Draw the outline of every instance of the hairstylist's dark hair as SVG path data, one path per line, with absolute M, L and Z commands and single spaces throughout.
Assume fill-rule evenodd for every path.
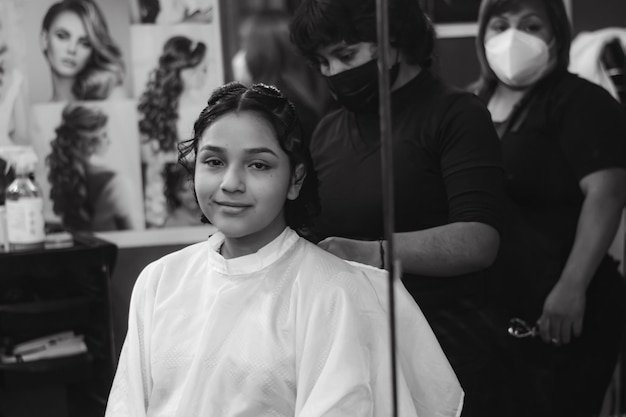
M 72 230 L 85 230 L 90 228 L 93 211 L 89 200 L 86 174 L 89 157 L 93 154 L 99 144 L 100 138 L 95 134 L 107 124 L 108 116 L 99 109 L 78 104 L 70 103 L 63 109 L 61 125 L 56 129 L 56 136 L 51 143 L 51 153 L 45 158 L 49 168 L 48 179 L 51 185 L 50 198 L 53 204 L 53 212 L 60 216 L 65 227 Z
M 483 0 L 480 7 L 478 21 L 478 34 L 476 38 L 476 47 L 480 68 L 479 80 L 470 87 L 471 91 L 475 93 L 485 101 L 491 95 L 497 83 L 497 78 L 487 61 L 484 43 L 488 23 L 493 17 L 510 11 L 514 11 L 521 7 L 527 0 Z M 556 44 L 556 65 L 552 73 L 565 72 L 569 65 L 569 54 L 571 43 L 571 29 L 566 10 L 562 0 L 539 0 L 545 8 Z
M 209 99 L 207 107 L 203 110 L 194 125 L 194 137 L 179 144 L 179 161 L 187 170 L 193 182 L 195 177 L 196 158 L 199 144 L 205 131 L 217 120 L 226 114 L 244 112 L 252 112 L 260 116 L 272 126 L 282 150 L 288 155 L 293 173 L 298 165 L 302 164 L 305 168 L 305 175 L 301 189 L 298 197 L 294 200 L 286 200 L 285 207 L 286 222 L 292 228 L 304 235 L 312 224 L 313 218 L 319 213 L 319 201 L 317 193 L 317 182 L 312 166 L 311 158 L 307 145 L 302 139 L 299 122 L 295 107 L 279 90 L 274 87 L 263 84 L 254 84 L 248 87 L 238 82 L 231 82 L 215 90 Z M 207 223 L 208 219 L 203 215 L 202 221 Z
M 184 87 L 183 81 L 181 77 L 181 70 L 194 67 L 201 63 L 205 56 L 207 48 L 203 42 L 195 42 L 185 36 L 174 36 L 165 42 L 162 53 L 158 62 L 158 67 L 151 72 L 147 86 L 139 101 L 138 109 L 141 115 L 139 127 L 143 142 L 157 141 L 161 151 L 175 151 L 179 140 L 177 132 L 178 111 L 179 99 Z
M 319 48 L 342 42 L 353 44 L 361 42 L 377 42 L 376 0 L 303 0 L 295 12 L 291 25 L 291 39 L 305 56 L 316 64 L 316 53 Z M 418 64 L 427 69 L 432 65 L 435 36 L 432 24 L 420 6 L 418 0 L 389 0 L 389 37 L 392 46 L 401 50 L 409 64 Z
M 91 55 L 84 69 L 77 76 L 72 91 L 77 100 L 99 100 L 106 99 L 114 88 L 123 83 L 125 68 L 120 49 L 111 37 L 104 17 L 96 3 L 92 0 L 63 0 L 51 6 L 44 17 L 41 30 L 48 32 L 55 19 L 63 12 L 71 12 L 77 15 L 84 25 L 92 51 Z

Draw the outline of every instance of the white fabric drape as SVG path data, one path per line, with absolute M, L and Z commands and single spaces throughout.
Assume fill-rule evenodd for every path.
M 390 350 L 386 309 L 386 272 L 371 267 L 350 265 L 302 239 L 287 228 L 278 238 L 254 254 L 226 261 L 217 251 L 224 239 L 219 232 L 203 242 L 166 256 L 146 267 L 138 279 L 132 294 L 128 330 L 107 408 L 107 417 L 138 416 L 190 417 L 194 416 L 229 417 L 292 416 L 391 416 Z M 463 392 L 454 373 L 421 312 L 401 283 L 396 288 L 398 325 L 399 417 L 458 416 L 462 405 Z

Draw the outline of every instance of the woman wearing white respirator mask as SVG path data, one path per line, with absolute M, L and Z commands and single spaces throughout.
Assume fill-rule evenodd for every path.
M 562 0 L 482 0 L 476 45 L 482 73 L 472 90 L 487 104 L 500 137 L 506 174 L 505 189 L 509 199 L 510 212 L 504 229 L 498 258 L 491 272 L 490 289 L 494 305 L 504 321 L 516 317 L 528 323 L 528 330 L 516 336 L 537 336 L 507 340 L 514 354 L 508 358 L 513 364 L 511 378 L 518 384 L 515 403 L 520 415 L 583 416 L 598 415 L 617 359 L 624 322 L 624 288 L 615 261 L 606 253 L 616 233 L 626 198 L 626 118 L 620 105 L 603 89 L 568 72 L 571 31 Z

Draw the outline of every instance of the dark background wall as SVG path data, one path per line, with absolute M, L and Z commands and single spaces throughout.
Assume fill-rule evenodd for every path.
M 626 0 L 572 0 L 574 34 L 584 31 L 589 31 L 612 26 L 622 27 L 626 27 Z

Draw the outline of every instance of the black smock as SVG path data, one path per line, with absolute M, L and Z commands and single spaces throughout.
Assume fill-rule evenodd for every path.
M 489 288 L 504 318 L 519 317 L 532 325 L 541 316 L 545 300 L 559 278 L 574 243 L 576 228 L 584 197 L 579 185 L 581 179 L 595 171 L 616 167 L 626 168 L 626 112 L 603 88 L 563 71 L 541 81 L 512 113 L 510 120 L 497 124 L 501 139 L 506 176 L 505 189 L 508 198 L 506 221 L 502 229 L 500 254 L 489 274 Z M 519 383 L 515 390 L 519 395 L 516 404 L 521 416 L 589 416 L 598 414 L 617 359 L 624 322 L 624 286 L 615 261 L 606 255 L 588 287 L 582 337 L 575 339 L 568 345 L 557 347 L 545 344 L 538 339 L 510 340 L 515 358 L 521 360 L 511 376 L 512 381 Z
M 411 81 L 391 94 L 396 232 L 418 231 L 457 222 L 480 222 L 500 229 L 501 189 L 503 176 L 499 142 L 488 112 L 483 104 L 473 95 L 453 89 L 424 70 Z M 311 142 L 313 164 L 318 178 L 322 210 L 317 226 L 320 238 L 335 236 L 364 240 L 383 239 L 383 215 L 381 153 L 378 116 L 374 113 L 355 114 L 343 108 L 329 114 L 320 122 Z M 491 358 L 493 348 L 490 321 L 483 311 L 485 288 L 483 272 L 451 277 L 431 277 L 403 273 L 403 283 L 422 309 L 449 359 L 466 393 L 464 415 L 502 415 L 493 410 L 497 402 Z

